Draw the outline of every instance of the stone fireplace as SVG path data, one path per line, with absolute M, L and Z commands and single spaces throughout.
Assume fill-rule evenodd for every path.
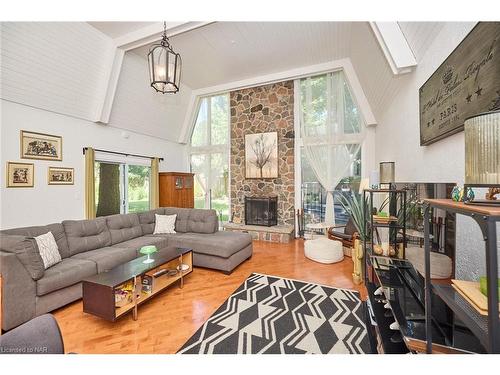
M 248 225 L 273 226 L 277 225 L 277 197 L 245 197 L 245 224 Z
M 230 92 L 230 100 L 231 122 L 230 126 L 231 138 L 230 160 L 231 180 L 231 202 L 232 216 L 234 224 L 244 225 L 246 217 L 245 210 L 245 202 L 247 197 L 277 197 L 277 225 L 293 226 L 295 222 L 294 207 L 294 196 L 295 190 L 294 171 L 294 96 L 293 81 L 286 81 L 273 84 Z M 277 131 L 278 143 L 278 178 L 246 178 L 245 169 L 245 135 Z

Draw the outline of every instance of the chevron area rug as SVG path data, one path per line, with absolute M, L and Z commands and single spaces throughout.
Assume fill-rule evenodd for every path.
M 369 343 L 365 324 L 363 320 L 363 307 L 358 292 L 272 276 L 253 273 L 223 304 L 185 344 L 177 353 L 194 354 L 256 354 L 260 353 L 281 354 L 314 353 L 318 354 L 337 353 L 345 354 L 352 353 L 369 353 Z

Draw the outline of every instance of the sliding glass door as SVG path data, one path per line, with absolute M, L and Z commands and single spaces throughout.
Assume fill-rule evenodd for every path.
M 125 171 L 124 176 L 126 179 L 127 184 L 126 195 L 126 212 L 132 213 L 133 212 L 138 212 L 150 210 L 150 180 L 151 168 L 146 166 L 138 165 L 125 165 Z
M 144 165 L 137 165 L 120 162 L 106 161 L 95 161 L 95 184 L 96 206 L 96 217 L 105 216 L 114 214 L 139 212 L 148 210 L 150 206 L 150 181 L 151 167 Z
M 124 213 L 123 204 L 123 194 L 124 190 L 123 177 L 123 164 L 95 161 L 95 190 L 96 212 L 96 217 Z

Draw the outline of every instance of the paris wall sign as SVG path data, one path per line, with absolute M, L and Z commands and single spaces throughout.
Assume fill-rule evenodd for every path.
M 487 111 L 500 109 L 500 22 L 479 22 L 451 54 L 422 86 L 419 91 L 420 121 L 420 146 L 425 146 L 463 130 L 464 126 L 464 121 L 467 117 Z

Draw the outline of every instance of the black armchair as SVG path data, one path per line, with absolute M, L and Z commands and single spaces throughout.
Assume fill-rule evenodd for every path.
M 334 240 L 341 241 L 344 247 L 352 248 L 354 244 L 355 239 L 359 237 L 357 230 L 351 218 L 350 218 L 345 226 L 336 226 L 328 229 L 328 238 Z

